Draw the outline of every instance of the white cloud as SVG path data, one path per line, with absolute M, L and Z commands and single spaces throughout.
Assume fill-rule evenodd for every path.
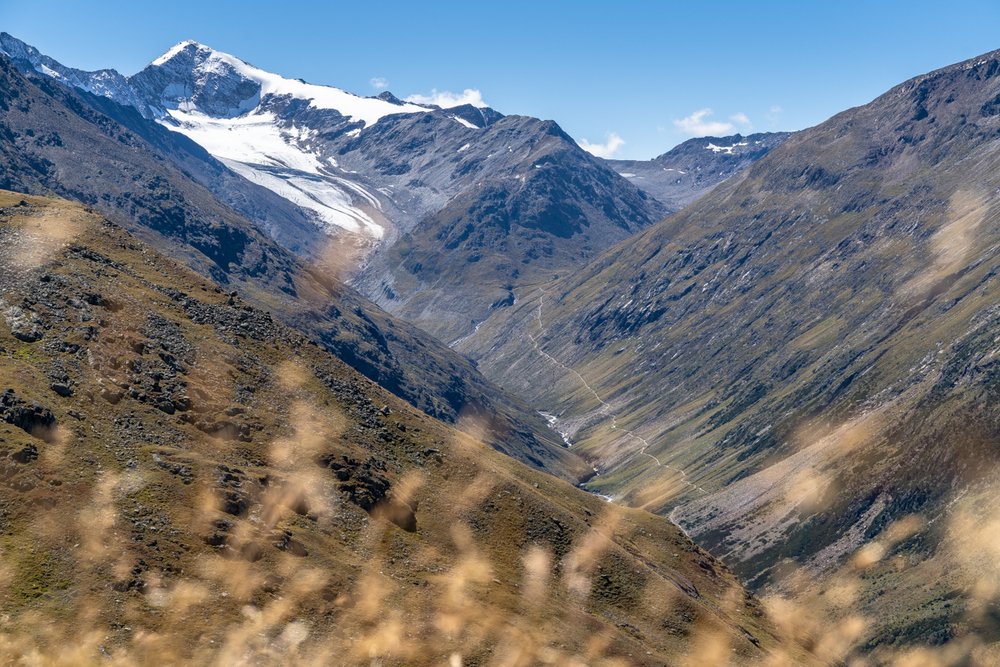
M 674 125 L 686 134 L 693 136 L 718 135 L 723 135 L 732 134 L 735 129 L 734 123 L 709 120 L 709 118 L 713 113 L 712 109 L 706 108 L 694 112 L 690 116 L 680 119 L 674 120 Z
M 731 115 L 729 119 L 744 130 L 753 130 L 753 125 L 749 117 L 745 113 L 739 112 Z
M 383 90 L 388 88 L 389 84 L 388 80 L 383 77 L 374 77 L 370 79 L 370 83 L 373 88 L 377 90 Z
M 435 105 L 444 108 L 449 108 L 468 104 L 477 107 L 485 107 L 489 105 L 483 100 L 481 93 L 478 89 L 467 88 L 460 93 L 448 91 L 440 91 L 434 88 L 429 95 L 415 94 L 407 97 L 405 101 L 421 104 Z
M 598 157 L 607 159 L 612 157 L 626 142 L 615 132 L 611 132 L 606 135 L 606 142 L 602 144 L 598 143 L 592 143 L 585 138 L 578 141 L 578 145 L 584 150 Z

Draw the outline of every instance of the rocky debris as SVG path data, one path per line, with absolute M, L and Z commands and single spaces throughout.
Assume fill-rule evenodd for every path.
M 440 449 L 436 448 L 426 448 L 421 452 L 421 456 L 426 459 L 430 459 L 439 465 L 443 464 L 444 458 Z M 401 428 L 404 425 L 400 424 Z
M 142 503 L 136 503 L 130 508 L 124 508 L 121 515 L 131 528 L 131 540 L 136 546 L 141 545 L 150 555 L 171 553 L 176 558 L 178 554 L 177 548 L 186 552 L 189 548 L 180 537 L 182 533 L 172 522 L 170 516 L 159 508 Z M 176 574 L 180 571 L 176 564 L 168 561 L 162 564 L 162 572 L 169 574 Z M 143 564 L 140 559 L 139 564 Z
M 201 418 L 189 414 L 185 414 L 180 417 L 181 421 L 189 423 L 200 431 L 214 438 L 231 441 L 252 442 L 252 428 L 249 424 L 232 420 L 209 417 Z
M 287 552 L 298 557 L 304 557 L 308 555 L 308 551 L 302 543 L 294 539 L 292 531 L 286 529 L 276 534 L 276 540 L 273 545 L 280 550 Z
M 124 273 L 131 274 L 131 272 L 123 265 L 98 252 L 91 248 L 75 244 L 72 244 L 67 250 L 67 255 L 73 257 L 77 257 L 88 260 L 90 262 L 115 269 L 117 271 Z
M 120 311 L 123 306 L 118 302 L 98 293 L 87 293 L 82 296 L 84 302 L 93 306 L 98 306 L 107 310 L 113 313 Z
M 33 444 L 28 444 L 20 450 L 10 455 L 10 458 L 20 464 L 29 464 L 37 460 L 39 453 L 37 447 Z
M 63 364 L 56 361 L 51 368 L 48 375 L 50 382 L 50 388 L 53 392 L 62 397 L 68 397 L 72 396 L 74 392 L 71 380 Z
M 112 589 L 118 592 L 136 591 L 140 593 L 145 592 L 146 584 L 142 576 L 148 568 L 147 564 L 144 560 L 140 559 L 131 569 L 127 577 L 112 583 Z
M 320 465 L 331 470 L 340 483 L 338 488 L 347 495 L 350 501 L 372 515 L 390 521 L 405 531 L 414 532 L 417 526 L 416 515 L 417 503 L 413 501 L 406 503 L 390 497 L 391 483 L 385 474 L 386 466 L 384 462 L 374 458 L 361 462 L 344 455 L 338 456 L 328 455 L 321 458 Z
M 262 485 L 259 481 L 250 479 L 244 471 L 224 465 L 219 465 L 217 471 L 216 486 L 222 491 L 222 512 L 238 517 L 244 515 L 259 494 Z
M 50 388 L 53 392 L 62 397 L 69 397 L 73 395 L 73 390 L 69 384 L 60 382 L 54 382 L 50 384 Z
M 313 370 L 316 376 L 324 385 L 335 393 L 339 399 L 343 400 L 349 415 L 361 426 L 369 429 L 380 430 L 384 428 L 383 417 L 389 414 L 389 409 L 386 404 L 379 408 L 370 399 L 359 383 L 353 379 L 347 380 L 335 377 L 316 366 Z
M 188 465 L 169 460 L 165 454 L 154 453 L 152 458 L 156 465 L 170 473 L 179 477 L 185 485 L 192 483 L 194 476 L 192 468 Z
M 220 336 L 231 341 L 234 336 L 249 338 L 256 341 L 263 341 L 287 338 L 288 334 L 284 328 L 274 321 L 270 313 L 254 308 L 242 302 L 235 293 L 231 293 L 225 306 L 211 305 L 190 297 L 182 291 L 166 289 L 165 293 L 181 305 L 184 309 L 186 315 L 194 324 L 207 324 L 213 326 Z
M 17 397 L 13 389 L 7 389 L 0 397 L 0 418 L 34 436 L 46 441 L 51 441 L 56 420 L 51 410 L 38 404 L 30 404 Z
M 377 459 L 370 459 L 362 463 L 345 455 L 338 456 L 330 455 L 321 458 L 320 465 L 331 470 L 340 483 L 339 487 L 341 491 L 345 492 L 351 502 L 370 513 L 380 501 L 384 499 L 388 493 L 391 485 L 387 477 L 383 474 L 386 468 L 384 463 Z
M 195 360 L 195 350 L 185 339 L 179 327 L 162 316 L 150 313 L 143 333 L 148 340 L 132 339 L 128 345 L 137 356 L 126 363 L 129 385 L 128 392 L 131 398 L 151 404 L 167 414 L 190 410 L 191 402 L 187 392 L 187 384 L 183 377 Z
M 18 306 L 10 306 L 4 310 L 4 317 L 10 329 L 12 335 L 20 341 L 29 343 L 39 341 L 43 336 L 43 332 L 41 326 L 42 322 L 34 313 Z
M 105 386 L 100 389 L 99 396 L 112 405 L 116 405 L 120 402 L 124 395 L 124 392 L 112 387 Z
M 212 523 L 212 531 L 205 539 L 206 544 L 216 547 L 226 547 L 229 538 L 229 534 L 234 524 L 230 521 L 226 519 L 218 519 Z

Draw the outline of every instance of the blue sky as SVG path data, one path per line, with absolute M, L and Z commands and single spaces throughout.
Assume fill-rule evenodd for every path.
M 1000 2 L 986 2 L 711 2 L 518 2 L 383 2 L 209 1 L 107 2 L 0 0 L 0 27 L 66 64 L 87 69 L 113 67 L 125 73 L 134 73 L 177 41 L 194 39 L 279 74 L 337 86 L 359 94 L 376 94 L 382 84 L 399 96 L 477 90 L 485 101 L 500 111 L 555 119 L 570 135 L 625 158 L 651 158 L 694 134 L 804 129 L 843 109 L 865 103 L 906 78 L 1000 47 Z

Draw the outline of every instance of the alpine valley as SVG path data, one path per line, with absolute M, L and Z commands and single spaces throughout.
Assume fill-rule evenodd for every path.
M 181 41 L 133 75 L 68 67 L 7 33 L 0 33 L 0 520 L 0 649 L 17 664 L 732 665 L 1000 665 L 1000 375 L 1000 286 L 1000 51 L 922 75 L 808 130 L 695 137 L 650 160 L 603 159 L 586 151 L 554 121 L 502 113 L 480 103 L 439 106 L 384 93 L 369 97 L 272 73 L 195 41 Z

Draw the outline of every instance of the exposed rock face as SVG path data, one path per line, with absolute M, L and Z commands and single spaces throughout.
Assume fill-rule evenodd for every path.
M 11 306 L 6 309 L 4 313 L 5 318 L 13 336 L 23 342 L 34 342 L 39 340 L 43 337 L 43 333 L 38 321 L 31 317 L 21 308 L 17 306 Z
M 28 403 L 18 397 L 13 389 L 7 389 L 0 396 L 0 418 L 30 434 L 47 441 L 52 437 L 51 429 L 55 426 L 56 420 L 51 410 L 36 403 Z M 30 459 L 37 458 L 37 452 L 29 456 L 22 453 L 18 462 L 25 463 Z

